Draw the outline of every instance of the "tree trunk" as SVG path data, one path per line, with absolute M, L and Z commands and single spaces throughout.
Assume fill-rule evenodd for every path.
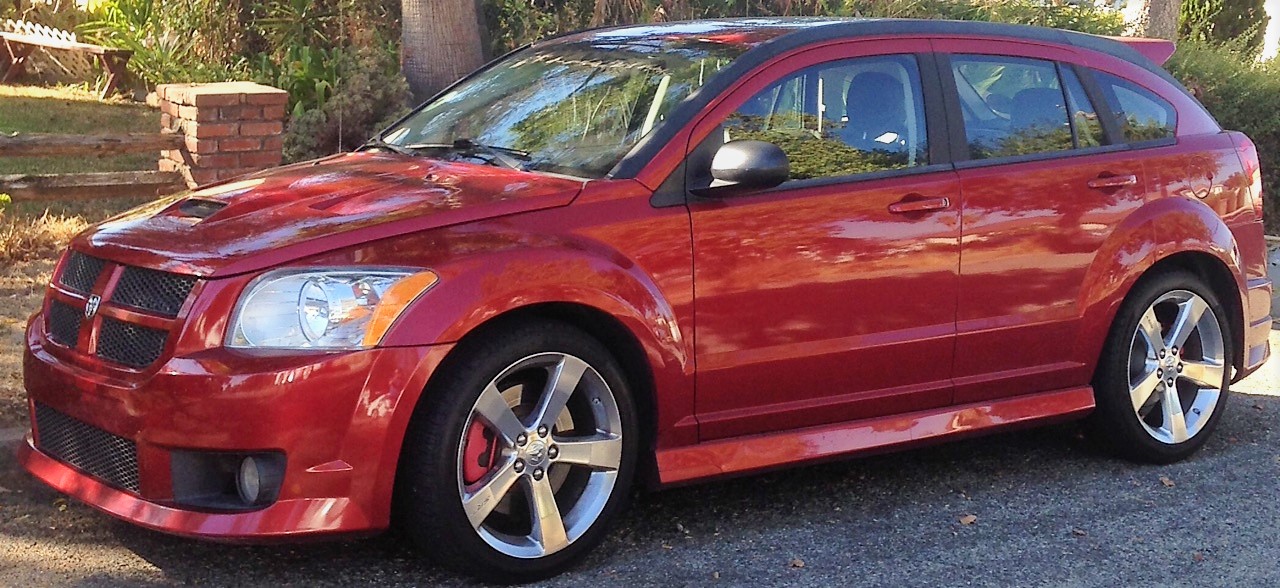
M 484 64 L 484 52 L 478 0 L 401 0 L 402 12 L 402 69 L 414 98 L 418 102 L 424 101 L 455 81 Z
M 1262 52 L 1260 58 L 1263 60 L 1269 60 L 1275 58 L 1280 52 L 1280 0 L 1268 0 L 1265 5 L 1266 14 L 1268 15 L 1268 21 L 1265 31 Z
M 1171 40 L 1176 40 L 1178 31 L 1181 0 L 1129 0 L 1123 12 L 1127 26 L 1126 35 L 1133 36 L 1159 38 Z

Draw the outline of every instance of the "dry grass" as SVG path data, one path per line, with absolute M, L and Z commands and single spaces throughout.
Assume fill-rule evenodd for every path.
M 73 237 L 89 225 L 83 217 L 62 215 L 46 212 L 33 219 L 25 218 L 16 218 L 8 220 L 0 220 L 0 264 L 6 265 L 22 261 L 52 257 Z

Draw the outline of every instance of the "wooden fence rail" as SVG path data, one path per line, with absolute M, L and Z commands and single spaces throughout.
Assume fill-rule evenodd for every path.
M 109 156 L 130 153 L 153 152 L 169 149 L 181 149 L 185 144 L 185 137 L 175 132 L 141 133 L 110 135 L 69 135 L 24 133 L 8 135 L 0 133 L 0 157 L 34 157 L 79 155 L 96 156 Z
M 119 196 L 153 196 L 179 191 L 187 187 L 181 172 L 150 170 L 133 171 L 56 174 L 12 174 L 0 175 L 0 193 L 9 193 L 15 201 L 57 200 Z M 164 150 L 185 150 L 185 138 L 180 134 L 172 132 L 157 133 L 106 135 L 0 134 L 0 157 L 38 157 L 63 156 L 105 157 L 133 153 L 158 153 Z

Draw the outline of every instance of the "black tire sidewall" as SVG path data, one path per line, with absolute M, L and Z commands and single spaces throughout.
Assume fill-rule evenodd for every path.
M 1206 443 L 1221 419 L 1228 403 L 1230 373 L 1234 354 L 1234 341 L 1227 312 L 1214 293 L 1199 277 L 1187 271 L 1171 270 L 1143 278 L 1133 289 L 1118 311 L 1104 348 L 1094 381 L 1097 408 L 1089 424 L 1094 433 L 1111 449 L 1132 460 L 1151 463 L 1165 464 L 1185 459 Z M 1190 291 L 1205 300 L 1217 319 L 1223 338 L 1226 375 L 1217 404 L 1207 424 L 1193 437 L 1179 444 L 1166 444 L 1152 437 L 1143 427 L 1132 407 L 1129 397 L 1129 350 L 1140 319 L 1150 305 L 1161 296 L 1176 289 Z
M 555 575 L 575 563 L 603 539 L 615 517 L 625 508 L 634 478 L 641 437 L 637 422 L 635 403 L 619 363 L 602 344 L 577 328 L 550 320 L 494 327 L 462 342 L 438 370 L 418 404 L 404 442 L 396 496 L 396 521 L 418 546 L 443 565 L 495 582 L 528 582 Z M 481 391 L 503 370 L 523 358 L 543 352 L 567 353 L 587 362 L 608 383 L 617 404 L 622 424 L 623 452 L 611 496 L 594 524 L 581 536 L 559 552 L 543 558 L 525 559 L 508 556 L 490 547 L 469 524 L 457 490 L 457 452 L 470 412 Z

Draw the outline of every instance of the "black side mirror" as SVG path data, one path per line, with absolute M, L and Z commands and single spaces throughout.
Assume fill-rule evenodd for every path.
M 785 153 L 777 146 L 768 142 L 753 140 L 735 140 L 724 144 L 716 151 L 711 164 L 711 175 L 713 180 L 707 188 L 696 191 L 702 195 L 723 195 L 772 188 L 786 181 L 790 176 L 789 161 Z

